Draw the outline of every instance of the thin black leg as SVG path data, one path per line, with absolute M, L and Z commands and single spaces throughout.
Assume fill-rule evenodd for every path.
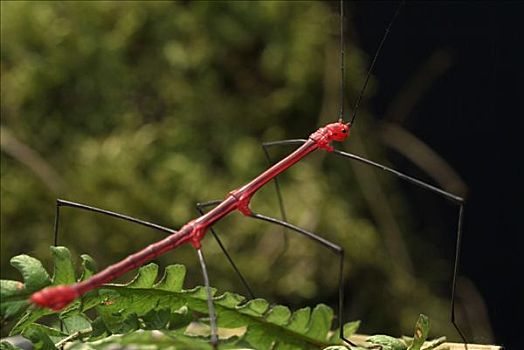
M 287 140 L 283 140 L 267 142 L 263 143 L 264 147 L 269 147 L 285 145 L 300 145 L 306 142 L 308 140 L 304 139 L 289 139 Z
M 274 181 L 275 189 L 278 201 L 278 203 L 282 219 L 287 222 L 287 217 L 284 204 L 283 198 L 280 187 L 278 176 L 275 176 L 273 180 Z M 262 145 L 265 157 L 269 166 L 273 166 L 273 162 L 270 156 L 268 149 L 271 146 L 267 143 L 263 143 Z M 283 228 L 283 232 L 284 242 L 282 251 L 278 258 L 286 252 L 288 248 L 289 244 L 289 239 L 286 228 Z
M 344 253 L 344 249 L 338 245 L 314 233 L 304 229 L 282 220 L 266 216 L 252 212 L 251 217 L 284 227 L 291 230 L 299 233 L 331 250 L 339 256 L 339 291 L 338 310 L 340 338 L 348 344 L 352 346 L 357 346 L 344 336 L 344 318 L 343 314 L 344 306 L 344 277 L 343 273 Z
M 54 247 L 58 246 L 58 237 L 59 219 L 60 209 L 59 200 L 57 200 L 55 208 L 55 212 L 54 229 L 54 234 L 53 245 Z M 61 317 L 60 320 L 60 331 L 64 333 L 64 322 Z M 63 348 L 62 346 L 61 349 Z
M 57 200 L 55 210 L 54 232 L 54 236 L 53 245 L 56 247 L 58 244 L 58 238 L 59 220 L 60 208 L 59 201 L 61 200 Z
M 57 199 L 56 203 L 56 207 L 54 227 L 54 246 L 58 245 L 59 230 L 60 208 L 63 207 L 69 207 L 83 210 L 97 213 L 109 216 L 139 224 L 160 231 L 170 234 L 172 234 L 176 231 L 159 225 L 122 214 L 86 205 L 70 201 L 59 199 Z
M 142 225 L 163 232 L 170 234 L 174 233 L 176 231 L 159 225 L 122 214 L 74 202 L 60 199 L 57 199 L 56 204 L 55 218 L 54 225 L 54 238 L 53 242 L 54 246 L 58 246 L 60 215 L 60 207 L 69 207 L 97 213 L 117 218 L 123 220 L 128 221 Z M 62 332 L 64 328 L 63 321 L 60 319 L 60 328 Z M 80 310 L 82 307 L 83 299 L 80 299 Z
M 455 317 L 455 300 L 456 282 L 458 274 L 460 261 L 460 255 L 463 230 L 462 232 L 465 199 L 461 197 L 443 190 L 437 187 L 400 172 L 391 168 L 350 153 L 336 150 L 332 152 L 340 156 L 361 162 L 362 163 L 375 167 L 400 178 L 423 189 L 437 194 L 459 206 L 457 232 L 455 250 L 455 256 L 453 266 L 453 274 L 451 282 L 451 303 L 450 318 L 451 322 L 463 341 L 467 350 L 467 343 L 465 335 L 456 322 Z
M 56 205 L 55 228 L 55 244 L 58 240 L 59 211 L 60 207 L 69 207 L 97 213 L 117 218 L 123 220 L 128 221 L 139 224 L 143 226 L 155 229 L 155 230 L 164 232 L 170 234 L 172 234 L 177 231 L 157 224 L 142 220 L 123 214 L 87 205 L 61 199 L 57 199 Z
M 230 264 L 241 281 L 246 290 L 249 295 L 250 299 L 254 299 L 255 297 L 253 292 L 246 280 L 234 262 L 231 256 L 226 249 L 215 230 L 211 225 L 210 231 L 228 260 Z M 201 203 L 197 203 L 196 208 L 202 216 L 204 213 L 203 209 L 206 207 L 218 205 L 222 200 L 215 200 L 213 201 L 205 202 Z
M 363 163 L 374 167 L 396 176 L 425 190 L 435 193 L 456 204 L 459 206 L 457 234 L 455 249 L 455 256 L 453 266 L 453 274 L 451 282 L 451 305 L 450 316 L 451 322 L 459 334 L 467 349 L 467 343 L 465 335 L 456 322 L 455 317 L 455 298 L 456 284 L 460 263 L 460 255 L 463 231 L 462 230 L 465 199 L 427 183 L 391 168 L 351 153 L 341 151 L 336 149 L 332 152 L 336 155 Z M 291 139 L 265 143 L 265 147 L 288 145 L 299 145 L 305 143 L 306 139 Z
M 457 239 L 455 249 L 455 258 L 454 262 L 452 282 L 451 301 L 451 308 L 450 315 L 451 321 L 453 325 L 461 337 L 465 344 L 466 350 L 468 349 L 466 340 L 465 336 L 460 328 L 456 322 L 455 317 L 455 299 L 456 281 L 458 273 L 460 257 L 461 248 L 462 240 L 462 228 L 464 213 L 464 204 L 460 202 L 458 223 L 457 230 Z
M 210 341 L 213 349 L 217 349 L 218 345 L 218 335 L 216 319 L 216 314 L 213 301 L 213 297 L 212 292 L 209 281 L 208 274 L 203 254 L 201 249 L 197 249 L 197 253 L 201 267 L 203 275 L 207 296 L 207 301 L 209 313 L 211 333 L 211 337 Z

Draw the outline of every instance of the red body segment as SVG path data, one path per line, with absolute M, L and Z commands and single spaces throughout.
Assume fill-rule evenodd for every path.
M 343 142 L 349 135 L 350 125 L 340 121 L 338 122 L 329 124 L 322 128 L 319 128 L 317 131 L 310 135 L 311 140 L 315 141 L 317 147 L 332 152 L 334 148 L 329 144 L 333 141 Z
M 181 245 L 190 242 L 195 248 L 200 249 L 200 242 L 211 225 L 233 211 L 238 210 L 245 215 L 252 215 L 249 206 L 251 198 L 261 187 L 310 153 L 318 148 L 324 149 L 331 152 L 334 148 L 329 144 L 333 141 L 344 141 L 349 135 L 350 125 L 340 121 L 325 126 L 312 133 L 307 141 L 292 153 L 271 167 L 247 184 L 238 189 L 231 191 L 225 199 L 219 205 L 202 216 L 191 221 L 169 236 L 158 242 L 151 244 L 140 251 L 131 255 L 119 262 L 110 266 L 86 280 L 69 286 L 57 286 L 49 287 L 35 293 L 31 297 L 31 302 L 41 307 L 47 307 L 57 311 L 62 309 L 74 300 L 87 292 L 113 280 L 127 272 L 141 266 L 159 256 Z
M 35 293 L 31 297 L 31 302 L 35 304 L 40 306 L 44 306 L 56 311 L 60 310 L 66 306 L 78 297 L 80 296 L 75 287 L 71 286 L 60 285 L 55 287 L 47 288 Z

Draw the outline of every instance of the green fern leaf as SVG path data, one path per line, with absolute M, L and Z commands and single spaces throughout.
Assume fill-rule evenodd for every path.
M 79 280 L 84 280 L 95 273 L 94 261 L 88 256 L 82 255 L 82 272 L 78 280 L 69 250 L 64 247 L 51 247 L 54 261 L 54 272 L 52 280 L 39 261 L 26 255 L 15 256 L 11 261 L 23 276 L 24 282 L 0 280 L 0 308 L 2 320 L 13 319 L 25 311 L 11 331 L 10 335 L 21 334 L 31 340 L 37 349 L 53 350 L 67 344 L 69 349 L 104 349 L 110 346 L 122 347 L 132 345 L 138 348 L 171 349 L 211 349 L 209 338 L 207 295 L 205 288 L 200 286 L 190 289 L 183 289 L 186 271 L 183 265 L 169 265 L 158 282 L 159 267 L 153 264 L 142 266 L 130 283 L 123 284 L 109 284 L 88 293 L 60 312 L 34 307 L 27 301 L 32 292 L 49 285 L 69 284 Z M 271 305 L 264 299 L 245 300 L 243 296 L 228 291 L 218 296 L 213 288 L 212 293 L 217 316 L 221 349 L 276 349 L 280 350 L 321 349 L 340 350 L 349 349 L 341 343 L 338 332 L 332 332 L 333 310 L 322 303 L 312 309 L 308 307 L 293 312 L 283 305 Z M 414 338 L 399 339 L 384 335 L 375 335 L 366 340 L 372 345 L 379 346 L 386 350 L 430 350 L 445 342 L 444 337 L 425 343 L 429 330 L 429 319 L 421 314 L 415 326 Z M 345 324 L 344 333 L 347 338 L 355 333 L 361 323 L 357 321 Z M 57 316 L 54 328 L 36 322 L 49 315 Z M 359 350 L 363 348 L 349 347 L 353 350 Z
M 37 260 L 27 256 L 19 256 L 12 259 L 14 265 L 22 274 L 25 284 L 13 281 L 2 281 L 2 301 L 1 305 L 2 317 L 12 317 L 26 311 L 13 328 L 11 334 L 22 334 L 38 344 L 43 348 L 51 348 L 50 345 L 66 341 L 74 344 L 82 342 L 88 347 L 99 348 L 112 342 L 123 344 L 132 341 L 148 341 L 160 335 L 153 330 L 160 330 L 172 346 L 177 343 L 182 347 L 189 342 L 198 348 L 208 348 L 209 328 L 207 324 L 207 296 L 204 286 L 187 290 L 182 288 L 187 270 L 181 264 L 166 267 L 163 277 L 158 282 L 158 265 L 152 264 L 141 267 L 132 281 L 126 284 L 109 284 L 87 294 L 60 313 L 30 306 L 27 300 L 32 292 L 48 285 L 67 284 L 76 282 L 74 265 L 68 249 L 61 247 L 52 247 L 55 266 L 52 280 Z M 279 305 L 271 306 L 266 300 L 258 299 L 246 301 L 244 297 L 233 293 L 227 292 L 214 297 L 221 345 L 262 349 L 317 349 L 340 342 L 330 329 L 333 318 L 333 311 L 325 305 L 318 305 L 313 310 L 306 308 L 291 312 L 287 307 Z M 83 271 L 80 280 L 90 276 L 95 272 L 93 260 L 85 254 L 82 258 Z M 42 317 L 56 314 L 62 326 L 46 327 L 37 323 Z M 88 310 L 95 311 L 98 316 L 93 320 L 85 315 Z M 353 323 L 349 328 L 356 328 Z

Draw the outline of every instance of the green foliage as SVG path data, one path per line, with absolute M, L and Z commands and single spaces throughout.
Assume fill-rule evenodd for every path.
M 67 343 L 72 348 L 105 348 L 110 345 L 148 345 L 160 349 L 168 347 L 175 348 L 210 349 L 208 338 L 206 293 L 204 287 L 183 288 L 186 272 L 184 265 L 172 265 L 167 267 L 162 278 L 157 283 L 158 265 L 150 264 L 140 268 L 132 281 L 125 284 L 109 284 L 88 293 L 61 312 L 39 309 L 25 301 L 24 314 L 11 330 L 11 335 L 21 334 L 32 341 L 36 349 L 56 349 Z M 271 305 L 264 299 L 245 300 L 242 296 L 228 292 L 213 297 L 217 315 L 221 348 L 230 349 L 247 346 L 258 349 L 318 349 L 341 341 L 336 332 L 330 331 L 334 312 L 322 303 L 313 309 L 305 308 L 292 312 L 283 305 Z M 2 280 L 2 322 L 18 317 L 19 313 L 9 312 L 14 304 L 19 309 L 20 302 L 27 300 L 30 293 L 43 286 L 75 282 L 74 267 L 69 251 L 63 247 L 52 247 L 55 264 L 53 279 L 45 278 L 47 274 L 39 262 L 35 259 L 25 255 L 12 258 L 11 262 L 22 274 L 24 283 L 14 289 Z M 426 339 L 429 329 L 429 322 L 425 316 L 421 315 L 415 329 L 415 337 L 410 346 L 397 346 L 406 342 L 382 335 L 369 338 L 370 344 L 381 344 L 385 350 L 419 350 Z M 44 316 L 57 316 L 59 321 L 50 327 L 36 322 Z M 359 321 L 345 325 L 345 336 L 349 337 L 358 329 Z M 93 272 L 85 263 L 79 280 Z
M 116 211 L 177 228 L 196 216 L 195 202 L 223 198 L 229 191 L 242 185 L 267 168 L 260 142 L 307 136 L 319 126 L 338 117 L 338 54 L 338 16 L 329 2 L 239 1 L 148 2 L 1 2 L 1 83 L 2 147 L 0 167 L 1 179 L 1 278 L 14 279 L 7 258 L 27 251 L 49 263 L 48 247 L 51 242 L 55 199 L 59 197 Z M 437 296 L 432 285 L 422 282 L 418 276 L 431 276 L 439 281 L 443 278 L 429 264 L 433 250 L 414 249 L 421 258 L 411 270 L 400 262 L 410 258 L 397 252 L 388 233 L 397 227 L 410 249 L 412 237 L 427 237 L 420 229 L 410 236 L 410 215 L 393 179 L 358 175 L 359 166 L 323 155 L 312 155 L 283 175 L 281 182 L 289 221 L 311 230 L 342 246 L 346 253 L 345 272 L 351 294 L 346 307 L 367 316 L 366 330 L 383 329 L 399 334 L 408 329 L 421 310 L 430 315 L 441 333 L 448 324 L 446 299 Z M 289 232 L 289 249 L 283 254 L 285 240 L 282 230 L 234 214 L 215 227 L 255 291 L 262 297 L 299 308 L 311 302 L 336 300 L 338 262 L 334 255 Z M 106 266 L 160 238 L 158 233 L 113 219 L 62 208 L 59 242 L 70 246 L 74 255 L 88 250 L 101 266 Z M 214 241 L 206 238 L 204 242 L 212 283 L 222 290 L 243 290 Z M 362 108 L 358 128 L 348 143 L 351 150 L 378 161 L 383 161 L 371 117 Z M 362 85 L 368 62 L 352 38 L 347 44 L 348 104 Z M 280 216 L 271 183 L 253 199 L 253 209 L 267 215 Z M 199 271 L 193 250 L 182 248 L 155 261 L 164 267 L 178 261 L 193 271 Z M 374 213 L 394 212 L 393 227 L 382 225 Z M 275 160 L 292 149 L 270 150 Z M 199 273 L 188 274 L 189 284 L 198 284 Z M 16 316 L 24 304 L 10 306 L 9 313 Z M 7 130 L 19 143 L 4 137 Z M 12 291 L 18 287 L 15 282 L 7 282 Z M 377 84 L 371 80 L 369 96 Z
M 142 329 L 176 329 L 166 333 L 166 339 L 175 338 L 194 320 L 193 313 L 205 315 L 207 311 L 206 294 L 202 286 L 186 291 L 182 287 L 186 272 L 182 265 L 172 265 L 167 268 L 163 277 L 156 284 L 158 267 L 155 263 L 140 268 L 135 278 L 127 284 L 111 284 L 83 297 L 81 303 L 77 302 L 60 313 L 28 306 L 25 314 L 12 329 L 11 334 L 23 334 L 34 342 L 41 342 L 44 349 L 50 340 L 60 341 L 80 332 L 94 336 L 98 340 L 102 335 L 125 334 Z M 264 299 L 256 299 L 243 303 L 244 298 L 236 294 L 226 293 L 213 297 L 218 317 L 218 324 L 221 329 L 245 327 L 245 331 L 238 341 L 245 342 L 256 348 L 270 348 L 277 342 L 282 349 L 295 349 L 317 348 L 337 338 L 329 334 L 333 311 L 325 305 L 319 305 L 312 310 L 305 308 L 292 313 L 284 306 L 270 306 Z M 29 291 L 34 291 L 35 283 L 43 274 L 41 265 L 34 259 L 27 256 L 20 256 L 12 259 L 13 264 L 24 276 L 24 288 L 17 289 L 18 293 L 3 290 L 2 310 L 27 299 Z M 72 262 L 66 249 L 62 247 L 53 248 L 55 260 L 55 274 L 52 282 L 48 279 L 40 288 L 48 284 L 55 284 L 64 281 L 69 282 Z M 40 317 L 57 314 L 62 321 L 62 329 L 45 327 L 35 323 Z M 140 336 L 117 338 L 116 343 L 148 338 L 151 334 L 140 334 Z M 85 313 L 92 308 L 96 309 L 98 318 L 92 323 Z M 1 319 L 6 320 L 16 315 L 3 313 Z M 91 272 L 84 267 L 84 275 Z
M 414 338 L 408 337 L 396 338 L 386 335 L 375 335 L 367 338 L 366 341 L 371 347 L 359 347 L 348 346 L 352 350 L 366 350 L 370 348 L 378 348 L 382 350 L 432 350 L 445 343 L 446 339 L 444 336 L 430 341 L 426 341 L 429 331 L 430 326 L 428 317 L 422 314 L 420 314 L 415 327 Z M 348 348 L 344 346 L 337 345 L 335 346 L 329 346 L 323 350 L 343 350 Z M 444 350 L 445 348 L 441 347 L 440 349 Z

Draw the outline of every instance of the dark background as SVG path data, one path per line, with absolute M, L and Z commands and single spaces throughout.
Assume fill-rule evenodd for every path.
M 485 299 L 497 343 L 517 349 L 517 336 L 521 330 L 520 316 L 523 294 L 520 279 L 523 264 L 520 255 L 522 225 L 520 219 L 523 210 L 522 197 L 522 149 L 523 115 L 522 111 L 524 50 L 522 44 L 524 4 L 520 2 L 408 2 L 403 8 L 393 28 L 374 72 L 380 82 L 380 89 L 372 100 L 374 111 L 377 116 L 384 116 L 387 106 L 413 73 L 428 56 L 437 49 L 443 49 L 451 55 L 452 63 L 448 70 L 441 75 L 418 102 L 404 125 L 433 148 L 455 168 L 468 186 L 468 195 L 465 213 L 465 231 L 461 268 L 462 274 L 472 279 Z M 390 16 L 395 11 L 396 3 L 357 2 L 354 6 L 358 15 L 354 18 L 363 49 L 371 56 Z

